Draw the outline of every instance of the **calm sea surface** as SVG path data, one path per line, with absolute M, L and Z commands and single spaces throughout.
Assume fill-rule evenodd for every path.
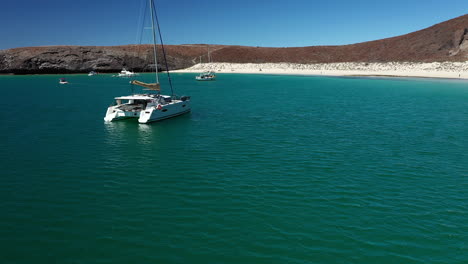
M 113 78 L 109 75 L 27 76 L 0 76 L 1 101 L 0 106 L 0 163 L 1 167 L 0 202 L 0 263 L 351 263 L 468 263 L 468 83 L 463 81 L 282 76 L 220 74 L 215 82 L 196 82 L 193 74 L 173 74 L 173 80 L 179 94 L 192 95 L 192 114 L 144 126 L 132 120 L 105 124 L 103 118 L 107 107 L 116 96 L 129 94 L 128 79 Z M 58 85 L 58 77 L 68 77 L 69 85 Z

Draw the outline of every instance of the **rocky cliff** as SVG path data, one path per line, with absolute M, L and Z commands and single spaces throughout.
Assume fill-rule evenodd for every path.
M 0 73 L 16 73 L 20 74 L 35 73 L 57 73 L 88 72 L 92 70 L 103 72 L 113 72 L 120 71 L 123 67 L 138 71 L 148 71 L 154 69 L 154 60 L 151 45 L 128 45 L 124 46 L 54 46 L 36 47 L 18 48 L 0 51 Z M 167 60 L 169 69 L 176 69 L 185 68 L 194 65 L 201 57 L 206 60 L 207 49 L 206 45 L 166 45 Z M 166 70 L 166 65 L 162 63 L 158 63 L 158 70 Z M 159 46 L 157 57 L 158 56 L 160 62 L 163 55 Z M 223 46 L 214 45 L 210 45 L 211 49 L 215 50 Z
M 165 45 L 169 70 L 189 67 L 197 63 L 201 60 L 206 62 L 208 47 L 211 52 L 212 62 L 258 63 L 282 62 L 299 63 L 365 62 L 403 62 L 464 61 L 468 60 L 468 14 L 419 31 L 396 37 L 350 45 L 336 46 L 321 46 L 278 48 L 216 45 Z M 19 74 L 42 73 L 87 72 L 93 70 L 101 72 L 118 72 L 124 67 L 137 71 L 146 71 L 154 68 L 152 52 L 152 46 L 148 45 L 104 46 L 54 46 L 17 48 L 5 50 L 0 50 L 0 73 L 15 73 Z M 165 64 L 158 64 L 158 70 L 166 70 Z M 158 49 L 158 57 L 162 59 L 161 49 Z

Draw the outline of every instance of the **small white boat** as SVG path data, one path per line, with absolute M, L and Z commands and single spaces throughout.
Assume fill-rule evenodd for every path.
M 215 80 L 216 78 L 216 76 L 214 72 L 204 72 L 194 78 L 198 81 L 208 81 Z
M 60 78 L 59 83 L 60 84 L 68 84 L 68 81 L 64 78 Z
M 123 68 L 119 74 L 116 76 L 121 77 L 132 77 L 137 75 L 137 74 L 131 71 L 129 71 L 124 68 Z
M 88 73 L 88 76 L 92 76 L 97 75 L 97 72 L 93 71 L 92 71 Z

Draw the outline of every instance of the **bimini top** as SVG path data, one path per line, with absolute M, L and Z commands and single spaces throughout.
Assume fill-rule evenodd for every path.
M 126 100 L 145 100 L 154 99 L 154 96 L 152 96 L 144 94 L 135 94 L 137 95 L 132 95 L 117 97 L 115 97 L 115 99 Z
M 141 86 L 147 88 L 147 90 L 151 90 L 160 91 L 160 84 L 158 83 L 146 83 L 136 80 L 134 80 L 130 82 L 132 84 Z
M 117 100 L 151 100 L 156 98 L 159 96 L 156 94 L 134 94 L 136 95 L 132 95 L 117 97 L 114 98 Z M 167 98 L 171 98 L 171 96 L 165 95 L 159 95 L 160 97 Z

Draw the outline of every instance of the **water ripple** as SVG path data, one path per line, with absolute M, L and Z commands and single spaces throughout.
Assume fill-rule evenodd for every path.
M 87 95 L 88 104 L 104 108 L 85 111 L 61 102 L 61 96 L 83 99 L 77 90 L 41 87 L 47 106 L 30 102 L 33 111 L 55 110 L 56 115 L 24 123 L 24 112 L 3 122 L 9 128 L 0 132 L 7 140 L 0 142 L 4 151 L 0 154 L 4 175 L 0 195 L 0 231 L 6 263 L 50 262 L 52 256 L 59 262 L 88 263 L 349 263 L 463 263 L 467 261 L 468 218 L 466 189 L 468 185 L 467 127 L 468 91 L 457 83 L 433 83 L 429 81 L 412 81 L 252 75 L 223 75 L 221 80 L 202 90 L 190 75 L 181 75 L 182 83 L 194 99 L 193 114 L 149 125 L 130 122 L 102 123 L 102 116 L 111 94 L 124 87 L 117 78 L 93 79 L 100 85 L 98 89 L 86 79 L 79 80 Z M 24 87 L 38 88 L 56 77 L 18 77 L 35 83 Z M 15 94 L 7 91 L 6 97 L 14 99 Z M 5 101 L 4 109 L 14 107 Z

